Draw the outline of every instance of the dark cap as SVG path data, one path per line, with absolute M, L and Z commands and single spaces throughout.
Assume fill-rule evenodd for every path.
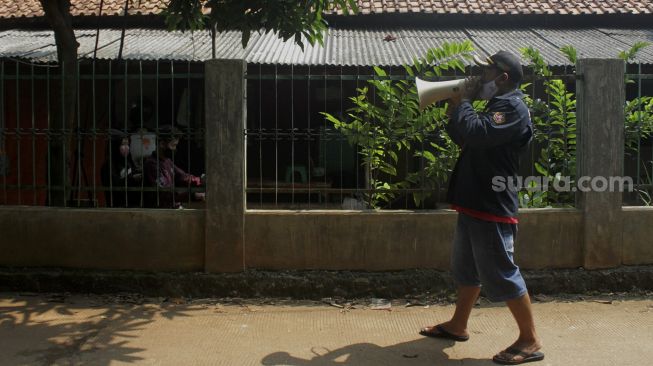
M 508 51 L 500 51 L 495 54 L 483 60 L 474 55 L 474 59 L 475 63 L 481 66 L 489 67 L 494 66 L 507 73 L 513 82 L 518 83 L 523 79 L 523 71 L 519 57 Z

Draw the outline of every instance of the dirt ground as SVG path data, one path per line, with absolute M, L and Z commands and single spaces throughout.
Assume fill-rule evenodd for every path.
M 132 294 L 106 295 L 0 293 L 0 364 L 7 365 L 362 365 L 492 365 L 491 356 L 512 342 L 516 336 L 516 327 L 505 305 L 479 301 L 470 321 L 470 341 L 462 343 L 426 338 L 417 335 L 418 328 L 446 320 L 454 310 L 450 299 L 352 299 L 326 298 L 321 301 L 299 301 L 267 298 L 251 299 L 224 298 L 220 299 L 148 298 Z M 538 330 L 544 342 L 545 360 L 533 365 L 650 365 L 653 355 L 653 298 L 651 293 L 628 294 L 609 293 L 588 295 L 534 296 L 534 308 Z

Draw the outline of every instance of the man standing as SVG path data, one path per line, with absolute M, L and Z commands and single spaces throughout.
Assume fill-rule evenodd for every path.
M 518 268 L 513 261 L 513 245 L 517 232 L 518 196 L 512 186 L 499 190 L 492 180 L 498 177 L 507 180 L 516 178 L 519 165 L 519 156 L 529 144 L 533 134 L 529 111 L 522 99 L 523 95 L 518 87 L 524 73 L 519 58 L 512 53 L 501 51 L 483 61 L 475 57 L 476 63 L 483 67 L 482 77 L 468 80 L 460 99 L 451 101 L 451 114 L 447 130 L 453 141 L 461 147 L 461 153 L 451 177 L 448 195 L 448 200 L 459 213 L 451 257 L 451 270 L 458 287 L 458 295 L 455 312 L 451 319 L 444 323 L 424 328 L 419 333 L 425 336 L 463 341 L 468 340 L 467 324 L 472 309 L 483 287 L 490 300 L 506 302 L 519 327 L 519 337 L 512 345 L 494 356 L 493 361 L 503 364 L 517 364 L 541 360 L 545 357 L 539 350 L 542 345 L 535 329 L 530 300 L 525 283 Z M 472 99 L 489 100 L 485 112 L 476 113 L 471 104 Z

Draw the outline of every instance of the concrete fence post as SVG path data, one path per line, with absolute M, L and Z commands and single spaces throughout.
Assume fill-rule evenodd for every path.
M 622 191 L 602 191 L 603 177 L 609 181 L 611 177 L 619 177 L 623 175 L 624 145 L 624 106 L 625 96 L 624 63 L 621 59 L 580 59 L 577 64 L 576 69 L 579 76 L 577 83 L 577 178 L 588 177 L 595 181 L 585 181 L 583 186 L 593 188 L 587 192 L 577 191 L 577 206 L 583 213 L 583 242 L 584 267 L 590 269 L 607 268 L 619 266 L 622 260 Z
M 246 83 L 245 78 L 246 64 L 245 60 L 230 60 L 216 59 L 205 62 L 205 102 L 207 186 L 206 196 L 207 200 L 205 226 L 205 272 L 235 272 L 244 270 L 244 254 L 245 168 L 244 132 L 246 117 Z

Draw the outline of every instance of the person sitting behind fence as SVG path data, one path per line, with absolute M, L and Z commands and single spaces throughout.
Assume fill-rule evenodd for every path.
M 140 205 L 140 192 L 128 190 L 129 188 L 140 187 L 142 175 L 137 170 L 131 157 L 129 135 L 119 130 L 111 130 L 109 143 L 107 144 L 106 159 L 101 169 L 101 181 L 105 189 L 104 193 L 107 207 L 132 207 Z
M 157 149 L 144 161 L 144 173 L 146 185 L 152 187 L 159 187 L 158 191 L 148 191 L 145 195 L 145 207 L 168 208 L 182 208 L 181 203 L 189 201 L 189 192 L 177 192 L 172 190 L 179 188 L 186 188 L 190 186 L 202 186 L 202 178 L 187 173 L 183 170 L 174 164 L 173 159 L 181 133 L 178 129 L 170 126 L 164 126 L 159 129 Z M 204 193 L 196 192 L 192 197 L 196 200 L 204 200 Z

